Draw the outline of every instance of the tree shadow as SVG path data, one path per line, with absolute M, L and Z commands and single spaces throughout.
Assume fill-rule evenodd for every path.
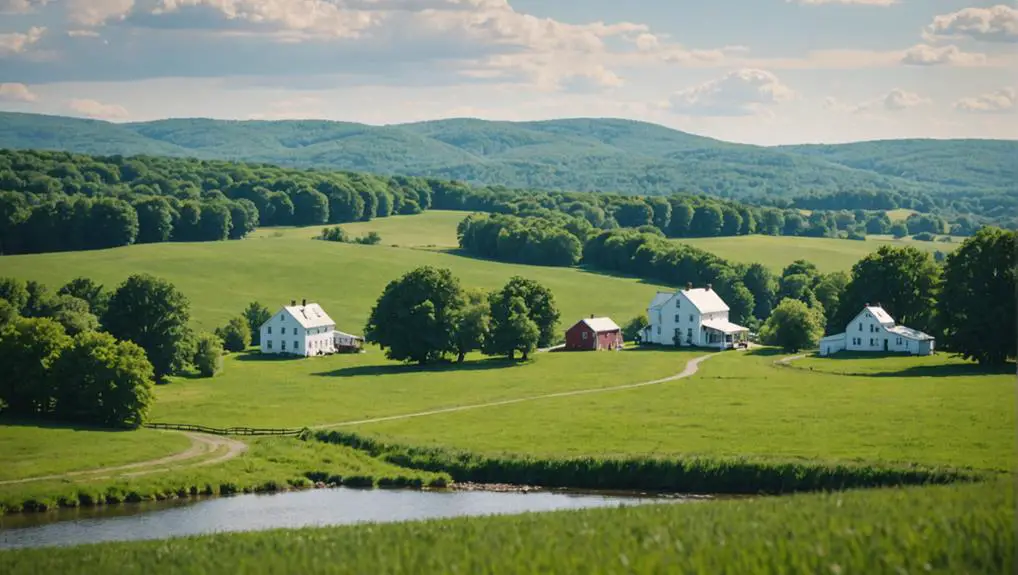
M 529 364 L 531 360 L 525 362 L 520 359 L 510 360 L 506 358 L 492 358 L 459 363 L 448 361 L 422 365 L 395 363 L 383 365 L 352 366 L 326 372 L 313 373 L 314 376 L 329 377 L 392 376 L 419 373 L 438 373 L 484 371 L 496 369 L 519 367 Z
M 644 344 L 642 345 L 635 345 L 632 347 L 627 347 L 622 351 L 627 352 L 646 352 L 650 351 L 657 352 L 688 352 L 692 351 L 708 353 L 720 351 L 716 348 L 710 348 L 686 346 L 678 347 L 673 345 L 657 344 Z
M 752 348 L 743 352 L 747 355 L 758 357 L 772 357 L 788 355 L 790 354 L 778 348 L 768 347 L 760 347 L 756 348 Z
M 246 362 L 290 362 L 313 358 L 318 356 L 307 357 L 300 355 L 278 354 L 268 354 L 253 350 L 252 351 L 238 352 L 230 355 L 237 361 Z
M 871 377 L 947 377 L 970 376 L 1003 375 L 1015 375 L 1015 364 L 1011 363 L 1003 366 L 989 367 L 976 364 L 928 366 L 916 366 L 894 371 L 875 372 L 861 375 Z
M 70 422 L 39 420 L 27 419 L 15 417 L 0 416 L 0 426 L 21 427 L 27 427 L 39 429 L 60 429 L 77 431 L 120 433 L 135 431 L 137 429 L 127 428 L 114 428 L 102 427 Z

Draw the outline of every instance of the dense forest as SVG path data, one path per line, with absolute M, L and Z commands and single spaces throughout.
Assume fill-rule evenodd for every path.
M 215 241 L 243 238 L 257 226 L 316 225 L 363 221 L 395 214 L 415 214 L 428 209 L 460 210 L 500 214 L 499 225 L 532 228 L 549 221 L 583 242 L 597 232 L 610 229 L 650 227 L 670 237 L 703 237 L 763 234 L 863 239 L 867 233 L 906 235 L 974 232 L 975 223 L 949 225 L 947 220 L 932 214 L 915 215 L 905 223 L 892 223 L 884 211 L 814 210 L 808 216 L 793 208 L 761 207 L 709 196 L 686 194 L 666 196 L 632 196 L 583 192 L 553 192 L 512 189 L 498 186 L 472 187 L 458 182 L 406 176 L 383 176 L 348 172 L 307 170 L 213 160 L 138 156 L 90 156 L 59 152 L 0 150 L 0 254 L 11 254 L 93 249 L 169 241 Z M 484 257 L 508 257 L 466 245 Z M 544 263 L 521 252 L 522 262 Z M 572 244 L 565 249 L 578 256 L 580 247 Z
M 0 113 L 0 148 L 53 149 L 93 154 L 150 155 L 251 161 L 306 168 L 349 170 L 463 181 L 473 185 L 503 185 L 514 188 L 608 192 L 631 195 L 703 194 L 783 207 L 866 209 L 875 202 L 885 209 L 906 208 L 935 213 L 951 220 L 967 215 L 976 222 L 1018 228 L 1018 168 L 1013 160 L 1018 154 L 1018 142 L 982 140 L 900 140 L 825 146 L 795 146 L 772 148 L 728 143 L 641 122 L 610 119 L 577 119 L 514 123 L 460 119 L 387 126 L 319 121 L 227 121 L 188 119 L 122 124 L 40 115 Z

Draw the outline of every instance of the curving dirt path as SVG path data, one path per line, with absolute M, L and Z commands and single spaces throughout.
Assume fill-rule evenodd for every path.
M 168 431 L 174 433 L 182 433 L 192 441 L 190 447 L 184 451 L 156 459 L 111 467 L 107 467 L 11 480 L 0 481 L 0 485 L 25 483 L 38 481 L 76 478 L 88 480 L 97 479 L 106 479 L 117 476 L 129 477 L 184 467 L 189 467 L 219 463 L 235 458 L 247 450 L 247 445 L 237 440 L 227 437 L 191 432 L 182 432 Z M 209 455 L 217 455 L 209 459 L 203 459 L 197 463 L 190 463 Z M 96 475 L 101 473 L 106 475 Z
M 694 358 L 687 363 L 683 371 L 675 375 L 652 381 L 608 387 L 569 391 L 469 405 L 438 409 L 414 413 L 327 424 L 312 426 L 311 429 L 322 429 L 399 420 L 492 407 L 501 406 L 539 400 L 608 392 L 632 389 L 661 384 L 692 376 L 698 371 L 699 364 L 709 359 L 716 354 L 712 354 Z

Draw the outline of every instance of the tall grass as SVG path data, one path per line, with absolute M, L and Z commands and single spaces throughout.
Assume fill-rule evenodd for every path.
M 1012 489 L 1003 483 L 862 491 L 672 505 L 667 504 L 503 516 L 463 518 L 387 524 L 223 534 L 167 540 L 0 552 L 1 573 L 148 574 L 161 571 L 180 573 L 342 573 L 384 575 L 401 573 L 524 574 L 537 573 L 758 575 L 775 573 L 844 574 L 999 574 L 1015 572 L 1014 498 Z
M 746 494 L 776 494 L 807 491 L 826 491 L 885 486 L 939 484 L 974 481 L 991 477 L 987 474 L 947 468 L 829 463 L 818 461 L 773 461 L 743 458 L 660 458 L 642 457 L 600 458 L 596 457 L 550 458 L 507 455 L 485 455 L 438 447 L 417 447 L 382 441 L 352 433 L 333 431 L 316 433 L 315 437 L 320 441 L 352 447 L 399 466 L 413 469 L 448 473 L 454 480 L 487 483 L 503 483 L 588 489 L 618 489 L 689 493 Z

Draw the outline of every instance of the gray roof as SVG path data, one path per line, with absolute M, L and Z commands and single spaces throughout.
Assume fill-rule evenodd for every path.
M 598 318 L 586 318 L 580 321 L 597 333 L 616 331 L 621 329 L 614 321 L 607 317 L 602 317 Z
M 714 319 L 716 320 L 707 320 L 702 322 L 702 326 L 727 334 L 731 334 L 750 331 L 746 327 L 727 321 Z
M 890 324 L 894 325 L 894 320 L 889 313 L 880 306 L 866 306 L 864 310 L 869 312 L 883 325 Z
M 306 329 L 331 326 L 335 326 L 335 322 L 329 317 L 319 304 L 315 303 L 309 303 L 303 306 L 284 306 L 284 310 L 297 320 L 300 325 Z
M 886 328 L 888 332 L 896 334 L 909 339 L 922 341 L 935 339 L 933 337 L 923 332 L 914 329 L 899 325 L 899 326 L 890 327 Z

